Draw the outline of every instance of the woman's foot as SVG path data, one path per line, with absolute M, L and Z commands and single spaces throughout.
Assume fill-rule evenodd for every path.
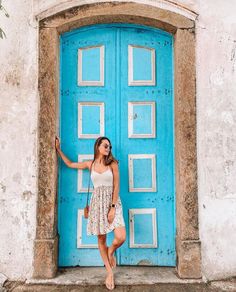
M 108 272 L 106 279 L 105 278 L 105 283 L 106 287 L 110 290 L 113 290 L 115 286 L 114 281 L 114 276 L 112 272 L 110 272 L 109 274 Z
M 114 268 L 116 267 L 116 259 L 114 255 L 114 254 L 111 253 L 111 249 L 109 245 L 108 250 L 108 257 L 111 267 Z

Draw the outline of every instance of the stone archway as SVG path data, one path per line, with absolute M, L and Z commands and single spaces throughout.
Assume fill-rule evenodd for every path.
M 132 3 L 110 2 L 79 6 L 60 12 L 52 16 L 42 19 L 39 24 L 39 92 L 40 100 L 39 123 L 39 158 L 37 218 L 36 237 L 34 243 L 34 278 L 51 278 L 55 277 L 57 270 L 58 240 L 57 227 L 57 159 L 54 147 L 54 138 L 57 132 L 58 125 L 59 67 L 59 37 L 60 33 L 91 24 L 119 22 L 141 24 L 159 28 L 174 34 L 175 82 L 175 134 L 176 211 L 177 233 L 176 237 L 177 257 L 177 272 L 181 278 L 201 278 L 201 260 L 198 221 L 197 165 L 196 134 L 196 96 L 195 73 L 195 24 L 193 20 L 179 14 L 148 5 Z

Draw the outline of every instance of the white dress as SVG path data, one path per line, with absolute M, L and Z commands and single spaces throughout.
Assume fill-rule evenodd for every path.
M 91 170 L 91 179 L 93 183 L 94 188 L 92 194 L 89 207 L 89 214 L 87 224 L 87 235 L 94 235 L 105 234 L 113 230 L 117 227 L 125 226 L 123 215 L 123 210 L 121 200 L 119 195 L 115 208 L 115 217 L 112 223 L 110 224 L 107 217 L 112 202 L 113 184 L 113 173 L 109 166 L 106 170 L 101 173 L 96 172 L 94 169 L 94 163 Z

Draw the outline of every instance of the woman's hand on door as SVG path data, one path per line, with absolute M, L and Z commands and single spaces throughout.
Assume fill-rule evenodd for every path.
M 60 148 L 60 141 L 59 137 L 56 136 L 55 139 L 55 146 L 56 150 L 59 150 Z
M 79 163 L 77 163 L 71 162 L 62 151 L 60 148 L 60 142 L 59 137 L 56 136 L 55 139 L 55 147 L 58 154 L 67 166 L 73 168 L 78 168 L 77 164 Z

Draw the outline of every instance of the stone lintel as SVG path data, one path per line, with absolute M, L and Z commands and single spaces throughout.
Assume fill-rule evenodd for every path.
M 179 28 L 194 28 L 194 21 L 189 19 L 182 15 L 173 12 L 149 5 L 133 3 L 128 2 L 124 3 L 114 2 L 87 4 L 67 9 L 67 10 L 60 12 L 53 16 L 44 19 L 40 21 L 41 26 L 54 27 L 60 30 L 60 27 L 64 27 L 64 30 L 68 30 L 68 25 L 74 24 L 74 26 L 82 25 L 80 23 L 84 21 L 84 25 L 98 23 L 99 19 L 103 19 L 103 23 L 107 21 L 112 22 L 127 22 L 140 18 L 152 20 L 152 26 L 156 23 L 159 28 L 165 29 L 170 32 L 174 32 Z M 141 24 L 140 20 L 139 22 L 134 22 Z

